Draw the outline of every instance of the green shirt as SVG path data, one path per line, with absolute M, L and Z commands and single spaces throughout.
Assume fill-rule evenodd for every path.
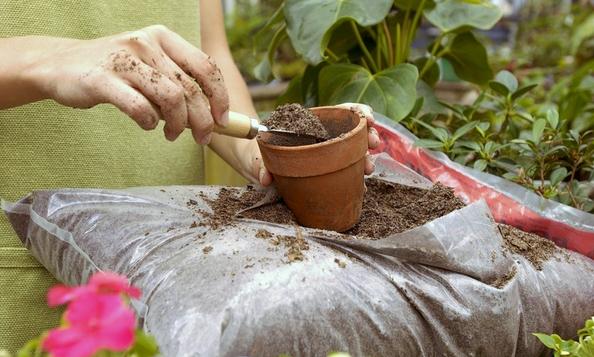
M 147 185 L 198 184 L 203 183 L 202 150 L 194 142 L 189 132 L 184 133 L 173 144 L 164 138 L 161 125 L 153 131 L 147 132 L 111 105 L 101 105 L 85 110 L 67 108 L 51 101 L 45 101 L 7 110 L 0 110 L 0 198 L 15 200 L 36 189 L 71 187 L 101 187 L 110 188 Z M 100 1 L 80 0 L 3 0 L 0 6 L 0 37 L 39 35 L 88 39 L 139 29 L 154 24 L 164 24 L 195 45 L 199 46 L 199 0 L 130 0 L 126 1 L 104 0 Z M 58 325 L 58 312 L 45 308 L 45 295 L 48 287 L 55 282 L 43 268 L 25 250 L 2 214 L 0 218 L 0 349 L 12 351 L 43 330 Z

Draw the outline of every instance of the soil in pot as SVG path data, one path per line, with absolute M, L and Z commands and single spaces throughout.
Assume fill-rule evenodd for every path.
M 262 123 L 270 129 L 285 130 L 301 134 L 309 135 L 326 140 L 331 138 L 331 136 L 322 124 L 317 116 L 310 110 L 298 104 L 294 103 L 280 106 L 274 110 L 271 115 Z M 302 145 L 298 138 L 279 136 L 273 136 L 268 139 L 269 144 L 284 146 L 295 146 Z
M 395 184 L 375 179 L 366 179 L 367 188 L 360 222 L 346 233 L 332 235 L 349 239 L 378 239 L 417 227 L 463 207 L 464 203 L 448 188 L 438 183 L 428 190 Z M 506 252 L 522 255 L 538 270 L 542 269 L 543 263 L 553 258 L 569 260 L 569 256 L 566 251 L 556 246 L 552 241 L 507 225 L 499 224 L 499 229 L 504 239 L 503 247 Z M 287 251 L 287 255 L 296 259 L 288 261 L 303 260 L 302 250 L 308 250 L 307 242 L 303 238 L 292 213 L 284 203 L 278 202 L 249 210 L 241 213 L 240 217 L 249 218 L 274 223 L 295 225 L 297 234 L 292 242 L 287 236 L 278 237 L 263 229 L 258 231 L 256 237 L 270 240 L 271 244 L 277 246 L 283 245 Z M 235 224 L 237 212 L 252 206 L 264 198 L 264 193 L 251 189 L 242 193 L 236 189 L 222 189 L 215 200 L 207 200 L 214 213 L 201 212 L 209 218 L 201 225 L 207 225 L 215 229 L 225 225 Z M 510 271 L 507 277 L 494 283 L 494 286 L 501 287 L 516 274 Z

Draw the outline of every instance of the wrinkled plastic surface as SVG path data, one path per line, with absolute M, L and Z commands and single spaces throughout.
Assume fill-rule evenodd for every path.
M 416 137 L 405 128 L 380 114 L 374 113 L 377 123 L 376 127 L 382 139 L 382 144 L 375 152 L 386 152 L 394 159 L 413 169 L 434 182 L 438 181 L 454 189 L 457 195 L 467 202 L 486 201 L 496 221 L 508 224 L 551 239 L 558 245 L 580 253 L 594 259 L 594 215 L 554 201 L 542 198 L 533 192 L 521 186 L 499 177 L 472 169 L 451 161 L 445 154 L 414 146 Z
M 3 207 L 26 246 L 58 279 L 71 284 L 80 284 L 96 269 L 116 271 L 129 277 L 143 292 L 142 300 L 134 302 L 145 328 L 156 337 L 165 356 L 277 356 L 284 353 L 294 356 L 321 356 L 330 351 L 348 351 L 355 356 L 537 356 L 546 349 L 531 333 L 555 331 L 568 339 L 594 311 L 594 262 L 572 251 L 568 258 L 559 257 L 548 260 L 539 272 L 523 257 L 503 252 L 501 237 L 485 203 L 480 201 L 412 230 L 378 240 L 349 240 L 307 229 L 301 230 L 310 248 L 304 252 L 305 261 L 287 263 L 285 249 L 255 235 L 260 228 L 281 235 L 295 235 L 295 227 L 245 220 L 216 230 L 191 224 L 201 216 L 194 216 L 196 209 L 211 210 L 199 196 L 217 197 L 219 187 L 151 187 L 120 190 L 63 190 L 35 192 L 17 204 L 4 203 Z M 375 160 L 383 179 L 428 188 L 430 182 L 383 155 Z M 489 285 L 516 269 L 514 277 L 501 289 Z M 194 199 L 198 205 L 187 207 L 188 199 Z M 342 268 L 336 260 L 347 264 Z M 204 247 L 213 247 L 205 254 Z

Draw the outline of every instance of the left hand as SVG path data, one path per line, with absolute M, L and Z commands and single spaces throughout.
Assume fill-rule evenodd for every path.
M 256 140 L 252 140 L 250 143 L 250 153 L 247 155 L 246 160 L 251 166 L 251 173 L 250 177 L 252 181 L 256 182 L 256 179 L 262 186 L 269 186 L 273 181 L 271 173 L 265 168 Z M 366 105 L 355 103 L 344 103 L 336 106 L 338 107 L 350 109 L 356 107 L 363 115 L 367 119 L 368 135 L 368 145 L 369 149 L 374 149 L 378 147 L 380 143 L 380 139 L 378 133 L 375 128 L 373 128 L 374 121 L 372 108 Z M 375 167 L 374 163 L 370 160 L 369 155 L 367 155 L 365 165 L 365 174 L 368 175 L 374 171 Z

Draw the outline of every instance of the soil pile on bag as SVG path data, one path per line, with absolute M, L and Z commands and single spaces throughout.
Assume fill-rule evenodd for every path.
M 513 253 L 519 254 L 525 257 L 538 270 L 542 270 L 543 263 L 552 258 L 559 249 L 553 242 L 540 236 L 522 231 L 514 227 L 502 224 L 499 224 L 498 227 L 504 240 L 505 248 Z
M 367 191 L 365 195 L 360 222 L 344 234 L 345 237 L 353 236 L 354 238 L 375 240 L 416 228 L 465 206 L 463 202 L 454 194 L 453 190 L 439 183 L 427 190 L 371 178 L 366 180 Z M 273 223 L 294 225 L 296 229 L 296 236 L 275 236 L 264 231 L 259 232 L 259 238 L 269 239 L 272 245 L 284 245 L 290 261 L 302 260 L 302 250 L 307 250 L 306 245 L 301 242 L 299 231 L 294 215 L 282 201 L 260 206 L 247 210 L 265 197 L 265 193 L 252 188 L 244 192 L 231 188 L 222 188 L 216 200 L 203 197 L 214 213 L 200 212 L 208 218 L 200 225 L 206 225 L 216 229 L 232 224 L 236 218 L 248 218 Z M 521 255 L 531 262 L 536 269 L 541 270 L 543 263 L 563 251 L 551 241 L 534 234 L 528 233 L 511 226 L 499 224 L 499 229 L 504 239 L 504 248 L 509 252 Z M 516 274 L 511 271 L 507 277 L 493 284 L 501 287 Z M 192 199 L 187 203 L 190 207 Z
M 270 129 L 284 130 L 294 132 L 298 134 L 309 135 L 326 140 L 332 138 L 329 134 L 318 118 L 313 112 L 299 104 L 287 104 L 278 107 L 271 114 L 263 123 L 266 126 Z M 290 145 L 290 143 L 276 142 L 276 140 L 285 139 L 287 138 L 273 137 L 274 141 L 273 144 L 280 145 Z
M 391 183 L 375 179 L 366 179 L 367 191 L 364 198 L 363 209 L 360 222 L 344 234 L 370 239 L 378 239 L 417 227 L 465 206 L 454 194 L 452 190 L 438 183 L 428 190 Z M 217 198 L 213 200 L 205 198 L 213 212 L 205 223 L 215 229 L 231 223 L 239 211 L 249 208 L 263 199 L 264 193 L 253 189 L 241 194 L 235 189 L 223 188 Z M 294 216 L 288 207 L 283 202 L 279 202 L 258 207 L 242 212 L 239 216 L 273 223 L 286 224 L 296 224 Z

